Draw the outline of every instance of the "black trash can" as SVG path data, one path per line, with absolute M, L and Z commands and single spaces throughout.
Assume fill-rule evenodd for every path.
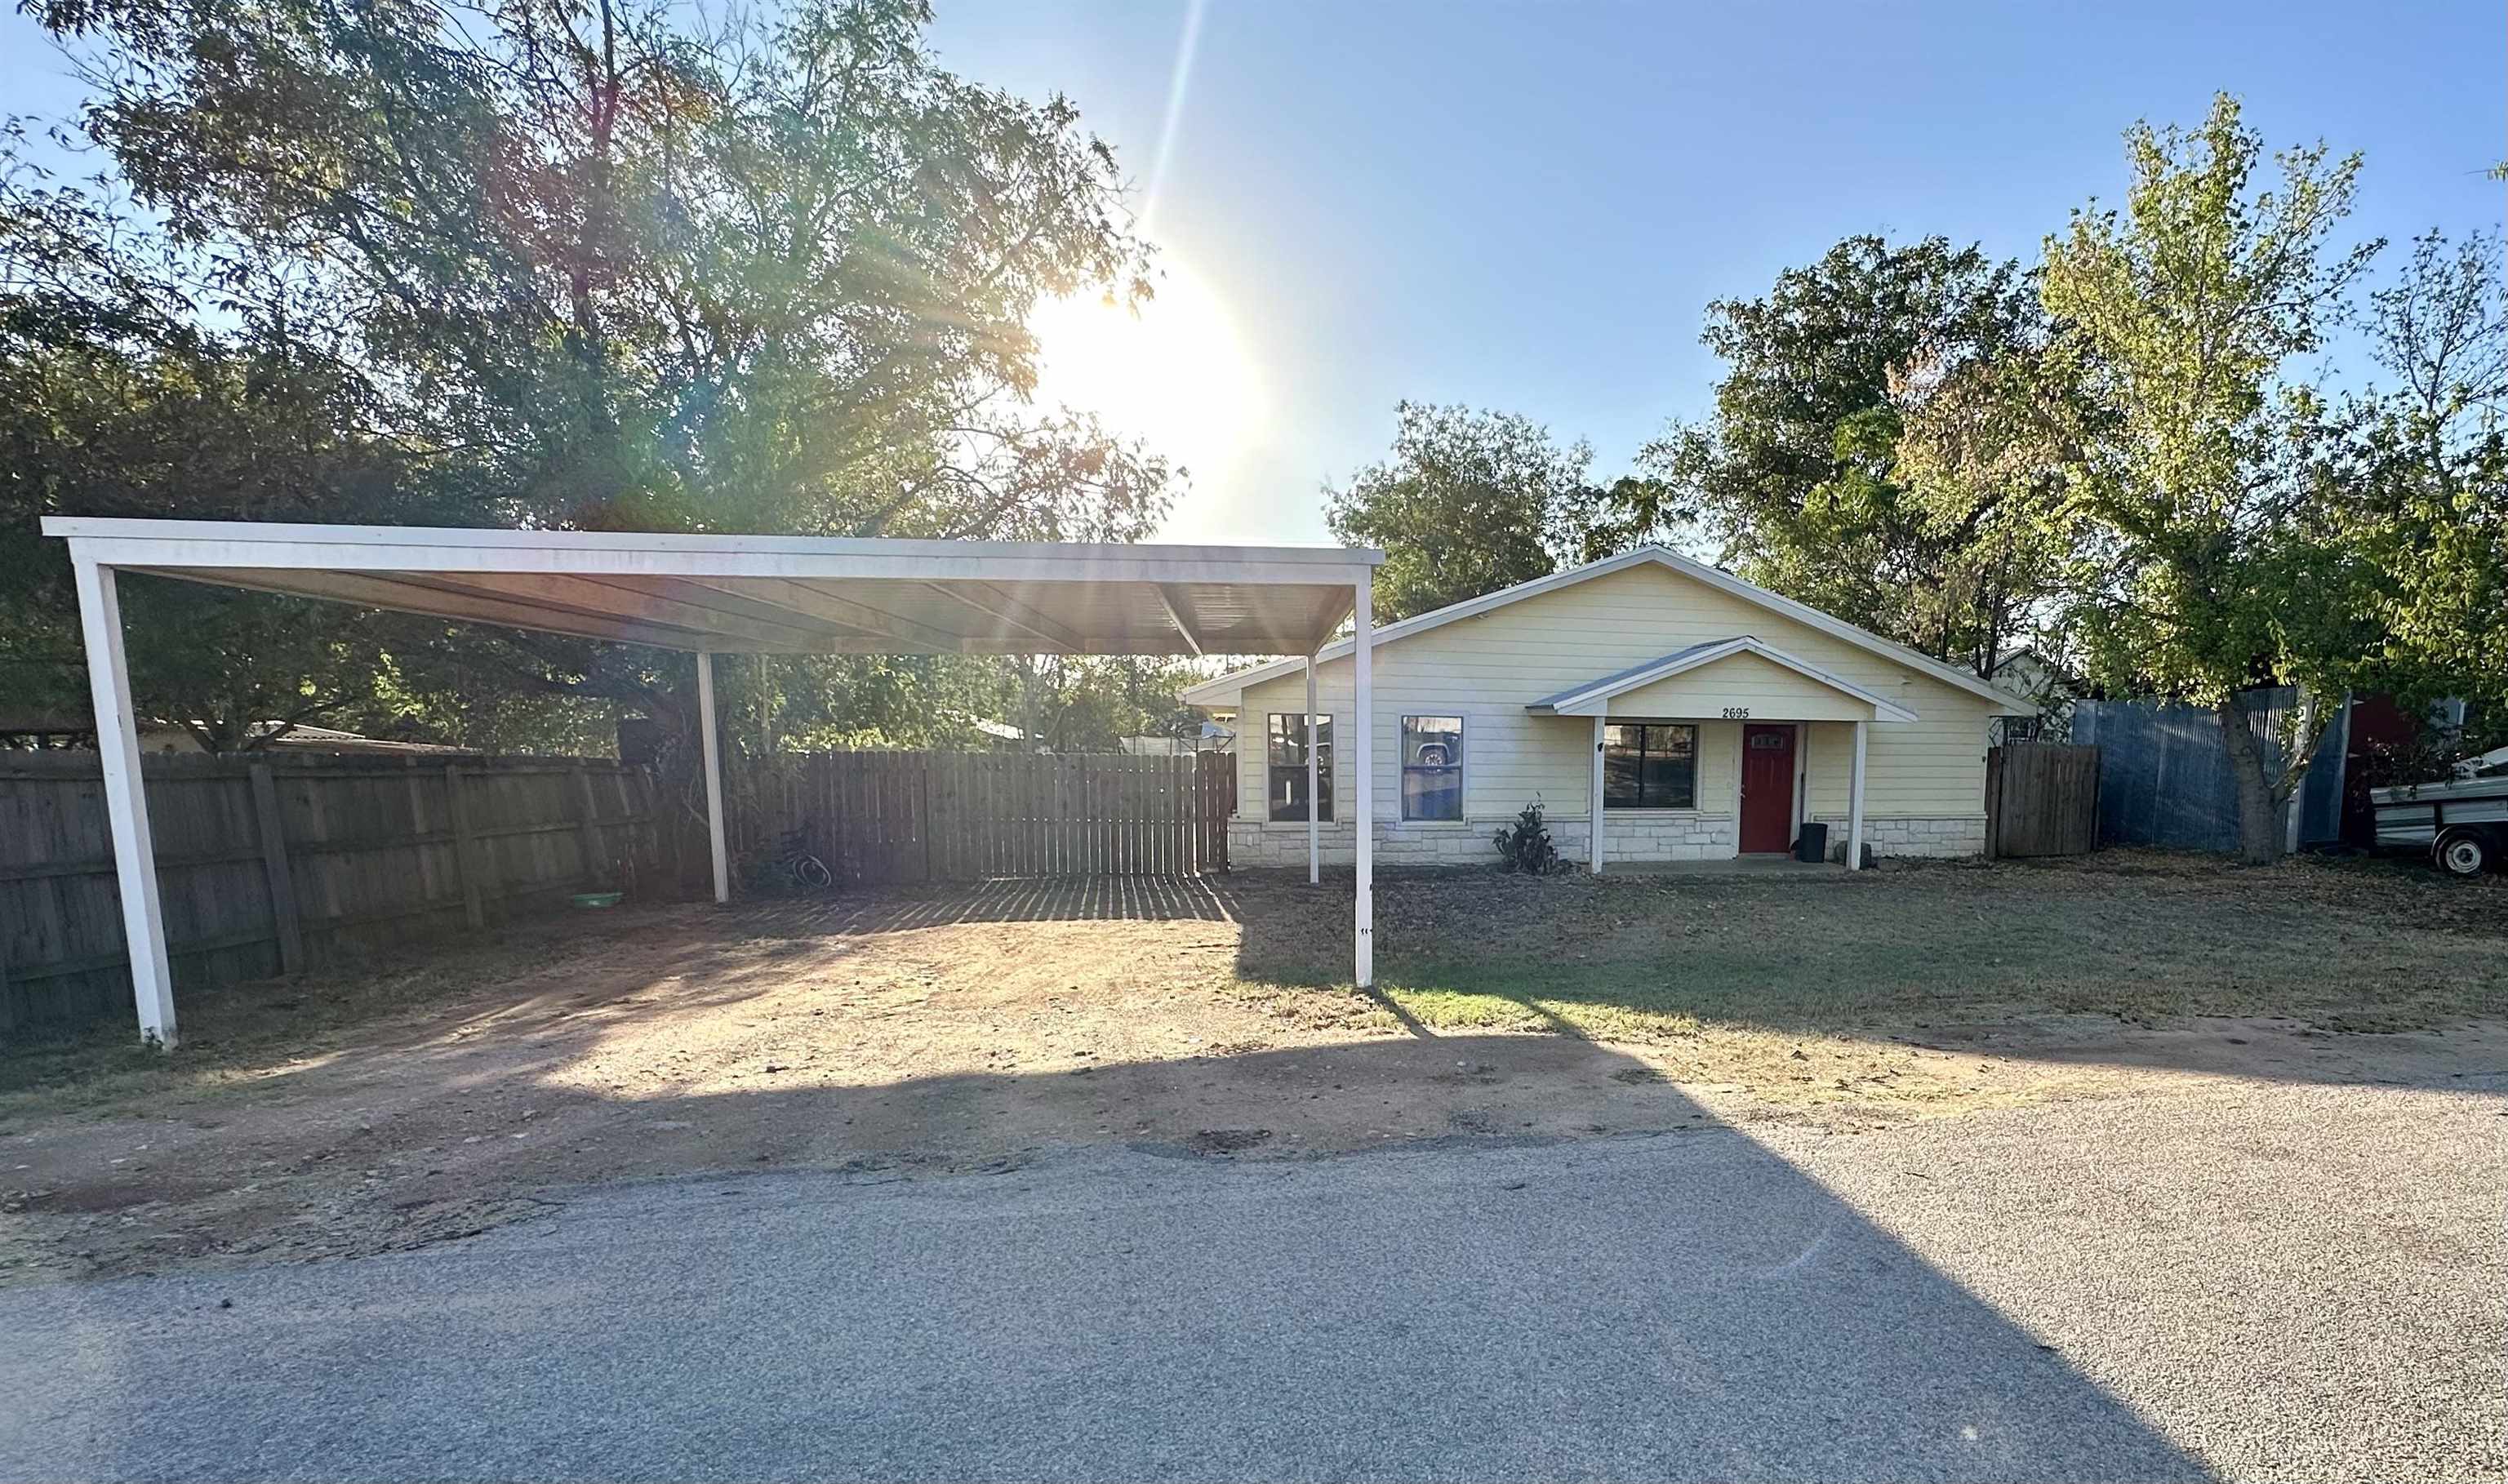
M 1804 863 L 1819 863 L 1826 860 L 1827 844 L 1828 827 L 1825 822 L 1805 822 L 1800 827 L 1800 832 L 1794 846 L 1794 859 Z

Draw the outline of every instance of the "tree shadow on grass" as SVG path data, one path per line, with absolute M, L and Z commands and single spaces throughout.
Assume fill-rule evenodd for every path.
M 0 1329 L 19 1338 L 0 1367 L 14 1403 L 0 1428 L 0 1475 L 250 1477 L 302 1459 L 344 1480 L 407 1475 L 425 1438 L 429 1470 L 482 1476 L 1413 1477 L 1451 1474 L 1460 1448 L 1477 1477 L 2200 1478 L 2204 1470 L 2114 1395 L 1826 1188 L 1612 1051 L 1546 1037 L 1375 1041 L 1088 1071 L 932 1077 L 896 1084 L 621 1099 L 572 1084 L 535 1087 L 529 1136 L 451 1145 L 404 1200 L 542 1191 L 553 1224 L 407 1258 L 0 1292 Z M 1321 1161 L 1213 1157 L 1288 1149 L 1319 1094 L 1494 1116 L 1529 1075 L 1693 1132 L 1586 1146 L 1560 1160 L 1499 1142 Z M 754 1169 L 758 1162 L 853 1172 L 548 1196 L 547 1180 Z M 1144 1114 L 1189 1136 L 1090 1158 L 1045 1154 L 1072 1132 Z M 922 1153 L 934 1129 L 991 1129 L 945 1167 Z M 1005 1178 L 877 1184 L 936 1167 L 994 1171 Z M 1227 1109 L 1225 1125 L 1197 1127 L 1198 1108 Z

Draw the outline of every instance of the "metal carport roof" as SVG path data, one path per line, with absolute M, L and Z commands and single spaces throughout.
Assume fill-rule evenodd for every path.
M 965 541 L 334 526 L 48 517 L 43 528 L 99 563 L 123 570 L 440 616 L 702 652 L 1078 654 L 1312 653 L 1352 614 L 1354 577 L 1383 560 L 1381 552 L 1351 548 Z

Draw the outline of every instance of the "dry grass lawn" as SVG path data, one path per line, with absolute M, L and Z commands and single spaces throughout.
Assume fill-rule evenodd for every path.
M 538 1209 L 547 1192 L 581 1183 L 766 1166 L 892 1166 L 905 1172 L 1003 1169 L 1051 1145 L 1112 1139 L 1228 1157 L 1331 1151 L 1431 1135 L 1555 1137 L 1790 1118 L 1847 1131 L 2016 1100 L 2197 1088 L 2214 1075 L 2438 1082 L 2500 1064 L 2508 1036 L 2508 878 L 2459 884 L 2412 866 L 2306 863 L 2244 872 L 2206 860 L 2117 853 L 2062 864 L 1944 865 L 1844 875 L 1409 877 L 1379 886 L 1379 993 L 1348 988 L 1347 885 L 1251 875 L 1206 882 L 1008 883 L 736 908 L 673 907 L 521 924 L 485 942 L 371 968 L 198 995 L 184 1005 L 185 1046 L 169 1058 L 135 1050 L 120 1026 L 0 1054 L 0 1279 L 118 1273 L 184 1264 L 368 1251 L 442 1240 Z

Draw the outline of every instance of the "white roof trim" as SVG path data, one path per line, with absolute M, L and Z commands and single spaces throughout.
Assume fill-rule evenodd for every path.
M 42 530 L 68 541 L 73 564 L 694 652 L 1165 653 L 1321 644 L 1332 633 L 1383 553 L 1370 548 L 1024 542 L 324 525 L 44 516 Z
M 247 541 L 286 565 L 303 565 L 293 547 L 313 547 L 324 554 L 352 547 L 654 553 L 681 556 L 781 555 L 958 561 L 992 558 L 1029 561 L 1220 563 L 1280 562 L 1348 568 L 1382 565 L 1382 549 L 1332 545 L 1277 546 L 983 540 L 577 531 L 521 528 L 462 528 L 334 525 L 47 515 L 40 520 L 45 536 L 93 540 L 99 561 L 139 563 L 155 553 L 145 546 L 107 543 Z M 387 553 L 353 565 L 390 568 L 402 560 Z
M 1526 705 L 1534 714 L 1568 716 L 1604 715 L 1612 698 L 1667 679 L 1719 662 L 1742 652 L 1750 652 L 1874 708 L 1876 722 L 1913 722 L 1921 720 L 1915 711 L 1822 670 L 1746 634 L 1732 639 L 1694 646 L 1662 658 Z
M 1649 545 L 1374 629 L 1373 649 L 1528 599 L 1645 564 L 1659 565 L 1994 703 L 2008 714 L 2028 714 L 2010 693 L 1964 670 L 1948 665 L 1798 602 L 1779 595 L 1664 547 Z M 1190 705 L 1233 704 L 1246 686 L 1299 672 L 1303 659 L 1292 657 L 1223 676 L 1188 689 L 1182 697 Z M 1347 657 L 1353 645 L 1346 637 L 1324 647 L 1315 656 L 1320 662 Z

